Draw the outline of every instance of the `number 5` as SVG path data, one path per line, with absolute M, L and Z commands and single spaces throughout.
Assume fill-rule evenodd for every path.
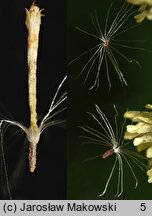
M 141 211 L 145 211 L 146 209 L 146 203 L 141 203 L 140 208 Z

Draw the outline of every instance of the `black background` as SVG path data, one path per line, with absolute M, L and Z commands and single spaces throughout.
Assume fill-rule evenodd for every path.
M 28 144 L 24 136 L 17 132 L 17 128 L 13 127 L 8 128 L 4 136 L 4 147 L 8 176 L 13 199 L 65 199 L 66 184 L 65 180 L 66 174 L 66 157 L 65 144 L 66 142 L 65 129 L 60 127 L 55 126 L 48 129 L 44 132 L 38 145 L 37 167 L 35 173 L 31 174 L 28 169 Z M 27 126 L 29 125 L 28 91 L 27 84 L 27 31 L 25 25 L 25 8 L 29 9 L 29 8 L 33 1 L 24 1 L 13 0 L 11 1 L 1 1 L 0 6 L 0 109 L 1 117 L 13 119 Z M 39 118 L 44 116 L 48 109 L 51 100 L 59 84 L 66 73 L 66 37 L 65 33 L 66 29 L 66 9 L 65 0 L 61 1 L 37 0 L 36 3 L 40 8 L 44 8 L 41 27 L 40 35 L 37 77 L 38 105 L 37 111 Z M 6 188 L 6 179 L 1 164 L 1 185 L 0 198 L 3 199 L 10 199 L 9 198 Z

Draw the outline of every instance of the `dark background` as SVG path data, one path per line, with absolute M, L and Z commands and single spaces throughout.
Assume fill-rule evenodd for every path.
M 87 111 L 96 114 L 94 105 L 97 103 L 107 116 L 109 121 L 113 123 L 115 113 L 111 105 L 115 103 L 119 112 L 118 120 L 120 129 L 122 127 L 123 115 L 126 110 L 144 110 L 144 106 L 148 103 L 152 103 L 152 75 L 151 71 L 152 65 L 152 53 L 147 52 L 134 49 L 127 49 L 118 47 L 121 52 L 129 58 L 138 60 L 142 66 L 141 70 L 136 64 L 131 64 L 125 61 L 121 56 L 117 55 L 116 56 L 124 75 L 128 83 L 128 87 L 122 87 L 117 75 L 111 66 L 110 70 L 110 74 L 112 86 L 110 91 L 109 91 L 107 82 L 106 71 L 102 68 L 100 77 L 101 85 L 97 92 L 93 91 L 88 91 L 91 81 L 91 77 L 85 85 L 81 86 L 81 84 L 85 76 L 75 79 L 84 65 L 88 58 L 82 58 L 72 64 L 68 69 L 69 80 L 68 91 L 69 100 L 68 119 L 68 166 L 67 195 L 68 199 L 99 199 L 98 195 L 102 192 L 114 162 L 114 157 L 112 156 L 104 160 L 100 159 L 84 163 L 81 162 L 85 159 L 104 153 L 105 149 L 92 145 L 81 146 L 82 140 L 80 137 L 86 133 L 77 127 L 86 124 L 98 130 L 100 129 L 90 117 L 86 113 Z M 101 26 L 104 26 L 105 20 L 109 6 L 113 1 L 113 6 L 110 15 L 111 22 L 124 2 L 123 0 L 108 0 L 104 1 L 94 0 L 88 0 L 80 1 L 68 0 L 68 32 L 67 36 L 68 40 L 68 63 L 85 51 L 91 48 L 97 44 L 97 41 L 93 38 L 75 29 L 75 25 L 91 33 L 95 33 L 90 17 L 90 14 L 96 10 L 98 15 L 99 21 Z M 125 173 L 124 184 L 125 186 L 123 195 L 119 199 L 152 199 L 152 185 L 147 183 L 146 171 L 142 172 L 138 167 L 134 166 L 132 162 L 130 162 L 134 169 L 139 182 L 138 188 L 134 191 L 134 181 L 131 173 L 128 169 L 125 169 Z M 152 22 L 148 21 L 129 31 L 121 35 L 118 39 L 135 40 L 144 40 L 144 42 L 127 43 L 130 46 L 137 47 L 141 47 L 152 50 Z M 100 198 L 103 199 L 117 199 L 114 196 L 116 193 L 118 169 L 113 177 L 107 194 Z M 132 15 L 130 18 L 120 31 L 132 26 L 137 25 Z M 131 142 L 131 145 L 127 147 L 136 151 Z M 130 120 L 126 123 L 130 124 Z M 123 168 L 126 168 L 125 163 Z
M 9 127 L 4 136 L 4 148 L 6 160 L 6 165 L 12 197 L 14 199 L 65 199 L 66 187 L 66 150 L 65 146 L 66 142 L 66 133 L 65 128 L 55 126 L 46 130 L 42 135 L 38 145 L 37 158 L 37 167 L 35 173 L 31 174 L 28 169 L 28 144 L 24 135 L 18 131 L 16 127 Z M 0 91 L 0 109 L 1 117 L 13 119 L 27 126 L 29 125 L 28 91 L 27 90 L 27 61 L 26 57 L 27 53 L 27 33 L 25 25 L 25 8 L 29 9 L 33 1 L 29 0 L 24 1 L 13 0 L 11 1 L 2 1 L 0 5 Z M 38 108 L 37 110 L 39 118 L 42 118 L 48 110 L 50 103 L 59 84 L 66 73 L 66 6 L 65 1 L 59 1 L 37 0 L 36 3 L 40 8 L 44 8 L 41 27 L 37 74 Z M 0 199 L 9 199 L 6 187 L 6 181 L 4 173 L 3 164 L 1 164 L 1 183 Z
M 85 112 L 90 111 L 95 114 L 94 105 L 96 102 L 104 111 L 112 121 L 114 112 L 112 108 L 112 103 L 115 103 L 120 113 L 120 121 L 121 123 L 123 113 L 129 108 L 131 110 L 143 110 L 146 103 L 152 103 L 151 86 L 151 64 L 152 54 L 138 50 L 122 49 L 122 52 L 128 56 L 137 59 L 141 64 L 143 69 L 139 69 L 135 64 L 129 64 L 119 57 L 118 58 L 124 74 L 129 86 L 123 89 L 115 72 L 111 73 L 112 87 L 110 93 L 103 70 L 102 85 L 97 92 L 88 92 L 88 84 L 81 86 L 82 78 L 73 80 L 80 70 L 80 66 L 84 64 L 83 60 L 78 61 L 69 68 L 68 81 L 68 94 L 69 98 L 68 119 L 68 165 L 67 188 L 67 199 L 98 199 L 98 195 L 102 190 L 110 169 L 113 163 L 113 157 L 103 160 L 92 161 L 84 164 L 82 162 L 85 158 L 101 153 L 102 149 L 91 146 L 82 147 L 80 138 L 78 137 L 84 133 L 76 127 L 88 122 L 93 127 L 93 121 L 89 121 Z M 16 134 L 17 130 L 13 127 L 9 127 L 5 134 L 4 147 L 10 186 L 13 199 L 66 199 L 66 142 L 65 129 L 58 127 L 53 127 L 46 131 L 42 136 L 38 146 L 37 168 L 35 174 L 30 174 L 28 168 L 28 145 L 24 136 Z M 13 0 L 10 2 L 2 2 L 0 6 L 0 25 L 1 29 L 0 38 L 0 45 L 1 51 L 0 60 L 1 64 L 0 71 L 1 76 L 0 91 L 0 108 L 1 116 L 8 117 L 28 126 L 29 118 L 29 112 L 27 100 L 27 76 L 26 47 L 27 34 L 25 24 L 25 16 L 24 7 L 28 8 L 33 1 L 18 1 Z M 50 101 L 54 94 L 56 89 L 66 72 L 66 5 L 65 1 L 57 2 L 53 2 L 43 0 L 35 2 L 40 8 L 44 8 L 45 17 L 42 16 L 37 77 L 38 77 L 38 114 L 40 118 L 47 112 Z M 76 30 L 74 27 L 78 26 L 89 31 L 93 30 L 90 18 L 90 13 L 97 9 L 99 20 L 103 26 L 105 19 L 111 0 L 102 1 L 96 0 L 78 1 L 70 0 L 67 3 L 68 12 L 67 15 L 68 29 L 67 33 L 68 51 L 68 62 L 93 46 L 95 42 L 92 38 Z M 139 187 L 134 191 L 134 184 L 129 171 L 125 174 L 125 190 L 123 195 L 118 199 L 151 199 L 152 185 L 147 183 L 147 177 L 145 173 L 137 169 L 137 174 L 139 182 Z M 152 45 L 151 39 L 152 35 L 152 22 L 148 21 L 146 23 L 122 35 L 122 39 L 144 39 L 146 43 L 135 43 L 134 46 L 143 47 L 151 49 Z M 5 200 L 9 198 L 6 188 L 6 182 L 4 174 L 4 169 L 1 169 L 1 185 L 0 198 Z M 117 174 L 112 182 L 111 186 L 108 193 L 103 199 L 114 199 L 115 189 L 117 183 L 116 178 Z M 114 8 L 112 11 L 112 17 L 116 12 L 121 6 L 123 1 L 118 1 L 114 0 Z M 136 24 L 132 16 L 126 25 L 128 26 Z

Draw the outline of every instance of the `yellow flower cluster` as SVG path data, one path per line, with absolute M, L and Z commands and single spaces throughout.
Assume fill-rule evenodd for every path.
M 134 139 L 133 144 L 137 147 L 137 151 L 139 152 L 144 151 L 146 152 L 146 157 L 147 157 L 149 162 L 148 163 L 149 170 L 147 172 L 148 178 L 148 182 L 151 183 L 152 183 L 152 106 L 151 104 L 147 104 L 145 107 L 148 109 L 150 109 L 150 111 L 127 111 L 124 115 L 124 117 L 132 120 L 132 121 L 136 123 L 135 125 L 127 125 L 126 131 L 124 135 L 124 139 L 128 139 L 129 140 Z
M 140 5 L 139 10 L 139 14 L 135 16 L 136 21 L 139 23 L 142 22 L 146 17 L 148 20 L 152 20 L 152 0 L 127 0 L 127 2 L 135 5 Z

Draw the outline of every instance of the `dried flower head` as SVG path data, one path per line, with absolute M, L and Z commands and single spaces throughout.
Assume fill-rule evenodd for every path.
M 38 6 L 35 5 L 35 3 L 33 3 L 28 11 L 28 9 L 25 9 L 26 13 L 26 26 L 28 30 L 35 31 L 36 28 L 38 30 L 40 26 L 41 22 L 41 16 L 42 16 L 44 15 L 40 13 L 44 10 L 42 9 L 40 10 Z
M 146 17 L 148 20 L 152 20 L 152 0 L 127 0 L 127 2 L 135 5 L 140 5 L 138 12 L 139 10 L 139 14 L 135 16 L 136 21 L 139 23 L 142 22 Z
M 127 125 L 126 131 L 124 135 L 124 138 L 129 140 L 134 139 L 133 143 L 137 148 L 137 150 L 138 152 L 145 151 L 147 157 L 149 161 L 148 163 L 148 167 L 150 168 L 147 172 L 148 178 L 148 182 L 151 183 L 152 183 L 152 111 L 127 111 L 124 115 L 125 118 L 129 118 L 130 119 L 137 124 L 133 125 Z M 152 106 L 151 104 L 147 104 L 145 107 L 148 109 L 152 110 Z

